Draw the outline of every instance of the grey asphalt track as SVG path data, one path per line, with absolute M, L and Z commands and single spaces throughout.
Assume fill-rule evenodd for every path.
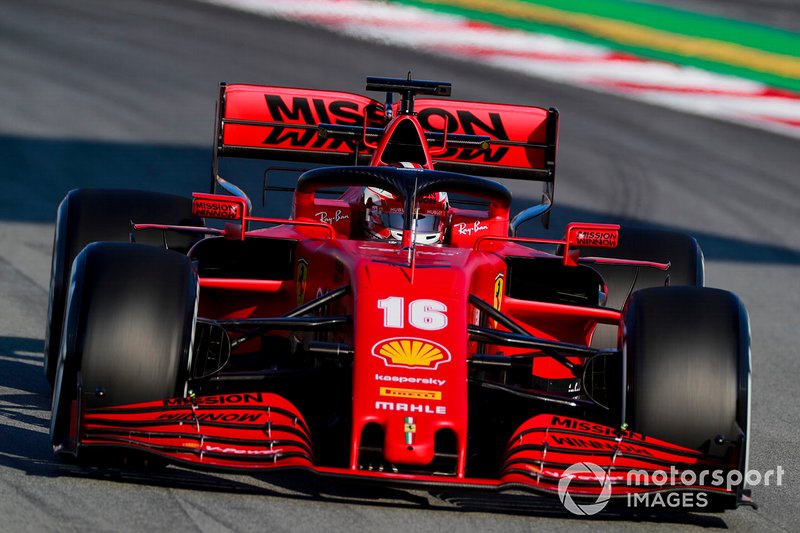
M 795 0 L 642 0 L 648 3 L 660 4 L 694 11 L 766 25 L 795 32 L 800 32 L 800 7 Z
M 798 489 L 800 425 L 797 341 L 800 262 L 800 142 L 786 137 L 425 54 L 350 41 L 321 30 L 256 17 L 185 0 L 26 0 L 0 0 L 0 477 L 0 531 L 504 531 L 672 530 L 676 529 L 795 530 L 800 522 Z M 720 515 L 608 512 L 587 520 L 571 516 L 557 503 L 513 495 L 500 498 L 471 494 L 376 489 L 286 475 L 259 478 L 201 473 L 171 467 L 159 475 L 90 469 L 54 460 L 48 445 L 50 393 L 42 375 L 41 360 L 55 206 L 67 190 L 85 186 L 119 186 L 187 193 L 207 187 L 215 93 L 220 80 L 362 91 L 366 75 L 402 75 L 411 68 L 419 78 L 450 80 L 457 98 L 557 106 L 562 114 L 554 235 L 570 220 L 616 221 L 689 231 L 698 237 L 706 253 L 707 284 L 736 291 L 750 310 L 753 340 L 753 410 L 751 469 L 784 468 L 783 485 L 753 488 L 759 511 L 746 508 Z M 514 189 L 520 199 L 536 194 L 519 186 Z

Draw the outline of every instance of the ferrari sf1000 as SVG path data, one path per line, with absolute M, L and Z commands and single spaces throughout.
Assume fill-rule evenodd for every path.
M 725 475 L 746 470 L 749 408 L 749 330 L 747 314 L 735 294 L 703 286 L 703 256 L 696 240 L 683 234 L 594 223 L 571 223 L 560 239 L 519 236 L 521 224 L 537 218 L 547 226 L 554 193 L 558 118 L 556 109 L 452 100 L 450 83 L 368 77 L 366 89 L 386 94 L 382 101 L 346 92 L 223 83 L 218 94 L 211 188 L 187 198 L 154 192 L 80 189 L 69 193 L 58 208 L 45 348 L 45 374 L 54 386 L 51 438 L 56 454 L 91 459 L 98 453 L 147 454 L 190 466 L 241 471 L 295 469 L 377 483 L 494 490 L 519 489 L 555 494 L 567 479 L 571 498 L 588 500 L 670 492 L 706 495 L 716 509 L 730 508 L 749 499 L 743 483 L 721 484 L 703 471 Z M 221 160 L 247 158 L 265 161 L 264 194 L 272 198 L 282 192 L 272 178 L 279 172 L 296 171 L 289 218 L 255 217 L 246 193 L 220 176 Z M 494 178 L 542 184 L 541 196 L 512 219 L 510 190 Z M 584 462 L 595 469 L 575 471 Z

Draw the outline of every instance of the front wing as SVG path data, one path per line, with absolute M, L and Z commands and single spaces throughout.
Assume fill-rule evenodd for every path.
M 613 497 L 635 493 L 673 491 L 703 491 L 721 496 L 736 497 L 736 488 L 707 483 L 683 484 L 682 479 L 698 479 L 697 472 L 726 469 L 726 465 L 696 451 L 638 434 L 567 417 L 545 414 L 533 417 L 519 428 L 508 445 L 502 471 L 497 479 L 408 474 L 316 466 L 310 432 L 304 419 L 292 404 L 278 395 L 257 392 L 151 402 L 109 408 L 80 410 L 75 428 L 75 450 L 84 447 L 123 447 L 156 454 L 175 462 L 212 469 L 246 471 L 260 471 L 291 468 L 308 470 L 319 474 L 371 480 L 398 484 L 503 490 L 526 490 L 557 494 L 560 481 L 570 477 L 569 492 L 574 497 L 594 497 L 609 493 Z M 594 463 L 607 474 L 603 484 L 591 471 L 573 475 L 571 466 L 583 463 Z

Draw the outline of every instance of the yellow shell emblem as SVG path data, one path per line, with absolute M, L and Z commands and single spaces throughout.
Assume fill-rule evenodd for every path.
M 442 363 L 450 361 L 451 357 L 449 351 L 439 344 L 427 340 L 412 338 L 394 338 L 381 341 L 375 344 L 372 351 L 373 355 L 383 359 L 386 365 L 391 367 L 420 368 L 436 369 Z

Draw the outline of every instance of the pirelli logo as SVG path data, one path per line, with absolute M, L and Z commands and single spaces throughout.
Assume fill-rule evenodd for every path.
M 390 387 L 380 387 L 380 395 L 388 397 L 410 399 L 435 400 L 442 400 L 442 394 L 440 391 L 436 391 L 416 389 L 410 389 Z

